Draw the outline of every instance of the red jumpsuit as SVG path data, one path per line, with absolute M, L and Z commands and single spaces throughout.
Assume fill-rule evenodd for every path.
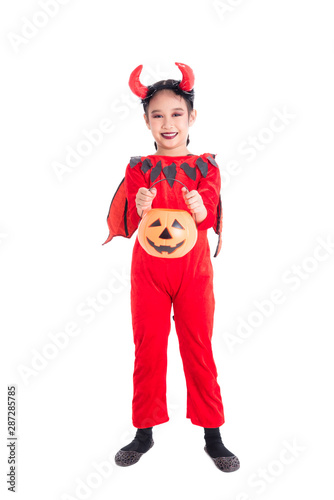
M 169 156 L 151 155 L 144 157 L 132 157 L 126 169 L 125 178 L 121 183 L 112 200 L 107 220 L 110 232 L 107 242 L 118 234 L 129 238 L 137 228 L 141 219 L 137 213 L 135 200 L 139 187 L 149 187 L 158 180 L 166 178 L 170 180 L 156 184 L 157 193 L 152 204 L 152 208 L 172 208 L 190 211 L 184 202 L 181 183 L 171 180 L 176 178 L 188 187 L 189 191 L 195 189 L 201 194 L 208 216 L 197 225 L 198 237 L 195 246 L 185 256 L 171 259 L 151 256 L 140 245 L 137 236 L 133 249 L 131 271 L 131 307 L 135 357 L 133 381 L 132 421 L 135 428 L 151 427 L 169 421 L 166 399 L 167 348 L 171 322 L 171 310 L 172 304 L 175 324 L 187 387 L 187 416 L 193 424 L 204 427 L 220 427 L 225 421 L 221 394 L 211 344 L 215 303 L 213 288 L 213 269 L 210 257 L 210 249 L 207 237 L 207 229 L 213 227 L 220 238 L 215 257 L 219 253 L 221 242 L 220 237 L 222 222 L 220 190 L 221 184 L 219 169 L 213 155 L 206 153 L 202 155 Z

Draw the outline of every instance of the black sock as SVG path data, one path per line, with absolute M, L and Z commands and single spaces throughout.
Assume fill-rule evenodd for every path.
M 150 445 L 152 437 L 152 427 L 149 428 L 137 429 L 136 435 L 133 441 L 129 444 L 121 449 L 123 451 L 135 451 L 140 453 L 144 453 L 147 452 L 150 447 Z
M 219 428 L 204 428 L 204 436 L 208 453 L 212 458 L 223 457 L 229 457 L 235 455 L 227 449 L 224 445 L 221 439 Z

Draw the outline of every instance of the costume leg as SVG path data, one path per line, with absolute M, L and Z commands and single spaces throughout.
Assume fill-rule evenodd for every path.
M 152 264 L 152 258 L 156 266 L 158 259 L 148 256 L 141 248 L 137 246 L 131 273 L 131 304 L 132 320 L 135 350 L 135 357 L 133 379 L 133 388 L 132 415 L 133 425 L 138 428 L 147 428 L 169 421 L 166 398 L 167 349 L 171 323 L 171 297 L 159 281 L 159 270 L 154 268 Z
M 213 280 L 211 263 L 209 263 L 201 275 L 201 265 L 193 268 L 193 272 L 188 272 L 179 289 L 173 299 L 173 303 L 175 323 L 187 386 L 187 418 L 190 418 L 193 424 L 208 428 L 216 428 L 222 425 L 225 421 L 220 389 L 217 380 L 217 371 L 213 356 L 211 341 L 213 330 L 213 322 L 215 303 L 213 289 Z

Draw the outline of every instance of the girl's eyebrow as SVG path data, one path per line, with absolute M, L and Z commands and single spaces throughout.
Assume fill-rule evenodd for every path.
M 184 111 L 184 109 L 179 107 L 178 108 L 174 108 L 171 110 L 175 111 L 173 110 L 179 110 Z M 161 110 L 154 110 L 152 111 L 150 112 L 152 113 L 161 112 Z

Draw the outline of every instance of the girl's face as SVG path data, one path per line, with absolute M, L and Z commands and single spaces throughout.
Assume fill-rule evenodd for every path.
M 144 118 L 147 126 L 151 131 L 154 138 L 157 144 L 157 150 L 156 154 L 177 156 L 189 153 L 186 146 L 189 128 L 194 123 L 197 114 L 196 110 L 192 110 L 189 116 L 185 100 L 170 90 L 163 90 L 158 92 L 151 99 L 147 111 L 148 117 L 144 113 Z

